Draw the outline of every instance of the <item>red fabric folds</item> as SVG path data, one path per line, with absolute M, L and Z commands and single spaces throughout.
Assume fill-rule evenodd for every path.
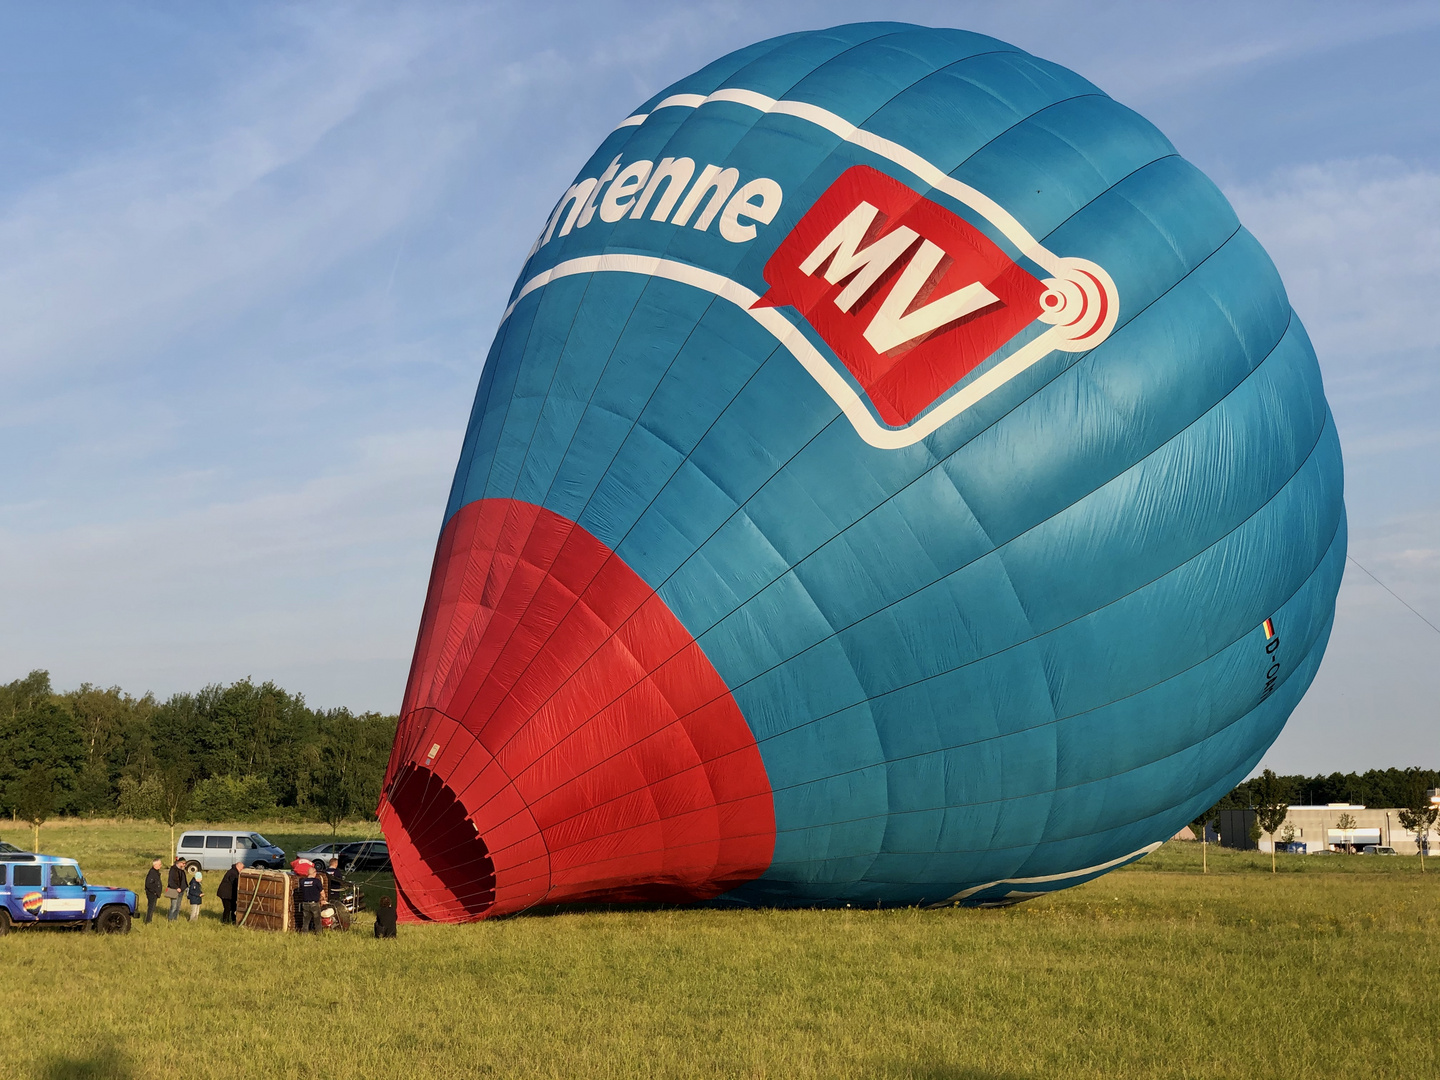
M 400 917 L 454 922 L 515 912 L 535 905 L 585 901 L 684 901 L 710 898 L 756 877 L 769 865 L 774 845 L 773 803 L 766 772 L 751 732 L 721 676 L 658 595 L 613 552 L 581 527 L 538 506 L 509 500 L 482 500 L 460 509 L 442 532 L 380 812 L 401 894 Z

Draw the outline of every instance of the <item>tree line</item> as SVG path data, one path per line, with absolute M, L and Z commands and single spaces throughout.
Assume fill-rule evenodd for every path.
M 335 828 L 346 819 L 373 817 L 397 724 L 396 716 L 345 709 L 317 710 L 270 681 L 258 684 L 249 679 L 172 695 L 162 702 L 149 693 L 137 698 L 116 687 L 102 688 L 87 683 L 72 691 L 55 692 L 45 670 L 0 686 L 0 813 L 35 825 L 56 816 L 116 816 L 194 822 L 290 819 L 325 822 Z
M 1321 806 L 1334 802 L 1351 802 L 1363 806 L 1397 806 L 1402 809 L 1422 801 L 1429 788 L 1440 788 L 1440 770 L 1412 768 L 1408 769 L 1370 769 L 1366 772 L 1333 772 L 1328 776 L 1281 776 L 1269 769 L 1236 785 L 1224 798 L 1195 820 L 1195 824 L 1213 820 L 1225 809 L 1252 809 L 1262 805 L 1283 803 L 1307 806 Z
M 170 823 L 291 819 L 326 822 L 335 828 L 346 819 L 373 816 L 398 719 L 392 715 L 309 709 L 301 695 L 249 679 L 173 695 L 162 702 L 149 693 L 138 699 L 116 687 L 101 688 L 88 683 L 66 693 L 53 690 L 48 672 L 39 670 L 0 687 L 0 814 L 30 822 L 60 815 L 152 818 Z M 1440 787 L 1440 770 L 1392 769 L 1311 776 L 1265 773 L 1243 782 L 1193 822 L 1197 831 L 1224 810 L 1342 802 L 1402 808 L 1423 806 L 1425 790 Z
M 1271 837 L 1272 873 L 1275 869 L 1275 839 L 1286 822 L 1291 804 L 1320 805 L 1343 803 L 1398 809 L 1398 820 L 1402 828 L 1415 835 L 1424 869 L 1424 836 L 1440 817 L 1440 809 L 1430 800 L 1430 791 L 1440 787 L 1440 771 L 1412 767 L 1313 776 L 1276 774 L 1270 768 L 1238 785 L 1191 824 L 1198 837 L 1204 835 L 1205 827 L 1218 821 L 1220 811 L 1228 809 L 1253 810 L 1257 814 L 1250 838 L 1257 841 L 1263 833 Z M 1357 820 L 1347 812 L 1335 820 L 1337 829 L 1354 829 Z M 1295 838 L 1293 824 L 1279 838 L 1288 843 Z

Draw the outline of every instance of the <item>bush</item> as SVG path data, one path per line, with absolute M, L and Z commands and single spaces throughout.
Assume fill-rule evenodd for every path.
M 118 789 L 117 810 L 119 817 L 139 820 L 158 819 L 163 798 L 163 792 L 158 778 L 152 775 L 141 782 L 130 776 L 124 776 L 119 780 Z
M 274 817 L 277 809 L 275 797 L 265 777 L 223 775 L 204 780 L 195 786 L 191 804 L 191 818 L 205 822 L 236 821 Z

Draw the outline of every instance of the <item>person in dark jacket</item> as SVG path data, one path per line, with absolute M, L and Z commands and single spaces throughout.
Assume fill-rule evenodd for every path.
M 300 902 L 300 924 L 298 928 L 300 932 L 320 932 L 320 908 L 323 895 L 322 884 L 313 865 L 308 875 L 300 879 L 297 888 L 298 897 Z
M 188 881 L 183 857 L 177 857 L 169 870 L 165 895 L 170 902 L 170 907 L 167 917 L 167 921 L 175 921 L 179 916 L 182 902 L 188 886 Z
M 375 916 L 374 935 L 377 939 L 382 938 L 395 938 L 397 913 L 392 899 L 388 896 L 382 896 Z
M 243 862 L 237 862 L 228 869 L 222 877 L 216 889 L 216 895 L 222 905 L 222 924 L 234 924 L 236 920 L 237 895 L 240 872 L 244 867 Z
M 162 875 L 163 859 L 157 858 L 153 860 L 145 879 L 144 892 L 147 899 L 147 907 L 143 923 L 150 924 L 155 908 L 163 892 L 163 879 Z

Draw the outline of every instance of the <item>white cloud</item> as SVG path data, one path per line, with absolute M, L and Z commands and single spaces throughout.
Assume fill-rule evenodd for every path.
M 1158 4 L 1146 0 L 1083 5 L 1063 0 L 1003 4 L 975 3 L 943 2 L 898 4 L 886 17 L 936 24 L 957 25 L 1008 40 L 1043 58 L 1069 66 L 1115 98 L 1146 112 L 1146 103 L 1187 97 L 1261 69 L 1306 56 L 1321 56 L 1366 42 L 1435 25 L 1438 17 L 1433 3 L 1417 2 L 1361 6 L 1333 1 L 1283 5 L 1217 0 L 1204 5 Z
M 1258 184 L 1231 189 L 1228 193 L 1243 222 L 1261 240 L 1280 268 L 1292 301 L 1324 355 L 1341 371 L 1350 372 L 1386 354 L 1434 347 L 1433 311 L 1435 282 L 1440 279 L 1440 173 L 1384 157 L 1355 161 L 1334 161 L 1287 170 Z
M 1433 324 L 1433 293 L 1440 276 L 1440 172 L 1387 157 L 1314 164 L 1280 172 L 1261 182 L 1228 191 L 1243 222 L 1257 235 L 1277 264 L 1293 304 L 1314 341 L 1347 462 L 1347 496 L 1357 530 L 1424 509 L 1440 497 L 1440 365 Z M 1430 543 L 1440 543 L 1440 532 L 1433 532 Z
M 1350 602 L 1379 618 L 1387 619 L 1401 629 L 1419 633 L 1424 625 L 1412 614 L 1402 614 L 1403 608 L 1397 600 L 1385 592 L 1386 586 L 1432 623 L 1440 625 L 1440 509 L 1431 509 L 1396 519 L 1382 526 L 1358 529 L 1351 534 L 1350 555 L 1374 578 L 1364 575 L 1353 579 Z M 1440 659 L 1440 633 L 1435 633 L 1433 643 Z
M 55 374 L 58 367 L 86 368 L 162 344 L 187 328 L 235 312 L 256 296 L 281 290 L 321 265 L 331 264 L 396 224 L 427 172 L 451 147 L 444 124 L 422 137 L 404 125 L 379 125 L 382 145 L 346 146 L 345 127 L 381 93 L 410 75 L 410 65 L 434 43 L 439 28 L 400 17 L 379 33 L 361 20 L 311 18 L 294 26 L 288 49 L 239 73 L 222 97 L 172 103 L 152 129 L 140 129 L 104 156 L 76 161 L 71 169 L 9 199 L 0 213 L 0 375 Z
M 345 467 L 285 489 L 163 516 L 94 522 L 61 530 L 27 533 L 14 528 L 0 529 L 0 565 L 25 568 L 7 583 L 6 608 L 20 616 L 0 621 L 0 651 L 10 672 L 49 667 L 61 686 L 86 680 L 134 686 L 138 671 L 159 691 L 192 688 L 203 680 L 270 673 L 297 665 L 384 662 L 400 670 L 408 663 L 456 447 L 453 433 L 423 430 L 361 439 L 349 447 Z M 396 708 L 404 679 L 387 688 L 364 687 L 368 700 L 349 703 Z

